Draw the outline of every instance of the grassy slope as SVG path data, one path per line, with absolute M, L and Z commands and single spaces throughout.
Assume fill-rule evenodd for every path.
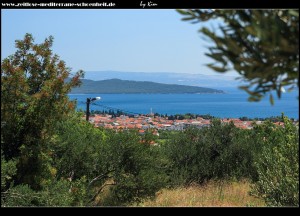
M 137 206 L 142 206 L 165 207 L 172 206 L 177 207 L 181 206 L 186 207 L 186 206 L 193 207 L 230 207 L 261 206 L 265 206 L 264 201 L 249 195 L 247 191 L 250 191 L 250 184 L 246 181 L 242 181 L 238 182 L 210 182 L 207 184 L 202 186 L 194 185 L 184 188 L 181 187 L 176 189 L 164 189 L 158 192 L 158 194 L 154 200 L 147 200 Z

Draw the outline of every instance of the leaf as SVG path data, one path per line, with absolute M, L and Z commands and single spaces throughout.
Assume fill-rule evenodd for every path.
M 274 105 L 274 99 L 272 94 L 270 94 L 270 98 L 269 98 L 271 105 Z
M 213 66 L 212 64 L 208 64 L 207 66 L 212 69 L 218 72 L 222 73 L 227 71 L 227 69 L 223 67 L 221 67 Z
M 186 17 L 181 19 L 183 20 L 181 21 L 186 21 L 196 19 L 193 17 Z M 198 22 L 200 21 L 195 21 Z
M 210 57 L 214 59 L 219 62 L 222 62 L 225 66 L 227 63 L 224 58 L 223 55 L 224 57 L 223 53 L 211 53 L 213 54 L 206 53 L 205 55 Z
M 289 14 L 294 16 L 299 17 L 299 10 L 289 10 L 289 12 L 288 10 Z
M 182 9 L 176 9 L 177 12 L 183 15 L 189 15 L 191 14 L 187 11 Z
M 289 87 L 287 91 L 289 92 L 294 91 L 292 90 L 296 87 L 292 86 L 290 88 Z

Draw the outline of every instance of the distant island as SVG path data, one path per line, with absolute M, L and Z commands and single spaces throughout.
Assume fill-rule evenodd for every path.
M 223 94 L 224 91 L 210 88 L 173 84 L 165 84 L 153 82 L 145 81 L 133 81 L 117 79 L 112 79 L 96 81 L 86 79 L 82 79 L 82 86 L 75 88 L 74 87 L 70 93 L 75 94 L 92 94 L 96 93 L 109 94 L 141 94 L 145 93 L 154 94 L 179 94 L 183 93 L 196 94 L 216 94 L 214 93 Z
M 84 79 L 87 79 L 96 81 L 112 79 L 116 79 L 136 81 L 146 81 L 167 84 L 174 84 L 192 86 L 199 86 L 208 88 L 221 89 L 224 87 L 227 88 L 236 88 L 241 85 L 245 85 L 247 83 L 242 83 L 241 80 L 237 80 L 237 76 L 229 76 L 222 74 L 218 73 L 213 75 L 208 75 L 197 73 L 199 74 L 191 74 L 187 72 L 182 73 L 170 72 L 139 72 L 117 71 L 113 71 L 85 71 Z

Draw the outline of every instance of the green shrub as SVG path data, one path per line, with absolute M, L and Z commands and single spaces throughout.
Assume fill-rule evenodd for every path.
M 258 180 L 252 190 L 252 193 L 262 197 L 268 205 L 275 206 L 299 206 L 299 128 L 292 124 L 292 123 L 287 117 L 283 117 L 284 127 L 280 126 L 276 127 L 268 127 L 264 126 L 262 129 L 262 133 L 266 135 L 263 140 L 263 150 L 261 154 L 257 155 L 255 166 L 256 166 L 258 174 Z
M 56 177 L 59 179 L 62 178 L 72 178 L 72 180 L 75 180 L 82 177 L 82 176 L 86 176 L 87 180 L 91 180 L 98 174 L 105 171 L 101 166 L 104 162 L 103 161 L 103 154 L 105 154 L 105 149 L 107 144 L 105 142 L 105 132 L 102 131 L 96 128 L 91 124 L 81 119 L 77 116 L 72 116 L 66 121 L 58 123 L 58 128 L 55 136 L 53 137 L 52 142 L 53 157 L 54 163 L 53 165 L 57 171 Z
M 84 177 L 83 179 L 77 180 L 73 182 L 66 180 L 52 181 L 47 183 L 45 187 L 38 191 L 33 190 L 27 185 L 23 185 L 23 184 L 12 187 L 1 195 L 1 206 L 6 207 L 22 207 L 45 206 L 85 206 L 86 190 L 85 186 L 86 184 Z
M 250 146 L 254 143 L 250 142 L 252 134 L 247 130 L 243 130 L 236 128 L 232 122 L 224 124 L 219 119 L 213 119 L 210 127 L 199 129 L 191 127 L 170 139 L 164 147 L 164 151 L 171 164 L 168 172 L 172 181 L 171 184 L 175 185 L 188 184 L 192 182 L 202 183 L 211 179 L 238 178 L 249 177 L 256 174 L 253 165 L 253 157 L 254 151 L 250 150 L 256 146 Z
M 109 137 L 108 141 L 110 145 L 106 157 L 107 157 L 106 161 L 110 163 L 110 171 L 109 179 L 112 185 L 110 188 L 109 196 L 99 204 L 104 205 L 123 205 L 140 202 L 144 198 L 153 197 L 158 190 L 165 186 L 166 181 L 166 177 L 163 166 L 164 162 L 159 150 L 157 146 L 152 146 L 148 144 L 150 140 L 144 140 L 148 137 L 141 138 L 137 132 L 138 131 L 124 131 L 126 132 L 118 133 L 112 132 Z
M 38 193 L 33 190 L 27 185 L 19 185 L 14 187 L 13 187 L 8 190 L 4 193 L 1 194 L 1 206 L 4 207 L 23 207 L 38 206 L 40 201 L 40 196 L 38 196 Z
M 16 164 L 15 160 L 11 160 L 7 161 L 5 160 L 1 150 L 1 192 L 3 192 L 7 190 L 12 182 L 13 177 L 16 173 L 17 169 L 16 168 Z

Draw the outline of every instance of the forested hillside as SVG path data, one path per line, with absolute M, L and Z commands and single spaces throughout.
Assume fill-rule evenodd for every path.
M 194 86 L 190 86 L 171 84 L 164 84 L 152 82 L 144 81 L 132 81 L 116 79 L 113 79 L 97 81 L 82 79 L 82 85 L 78 88 L 73 88 L 71 93 L 82 93 L 86 94 L 97 93 L 107 94 L 112 93 L 116 94 L 129 93 L 157 93 L 168 94 L 175 93 L 173 94 L 180 93 L 190 93 L 194 94 L 199 93 L 225 93 L 221 90 L 219 90 Z

